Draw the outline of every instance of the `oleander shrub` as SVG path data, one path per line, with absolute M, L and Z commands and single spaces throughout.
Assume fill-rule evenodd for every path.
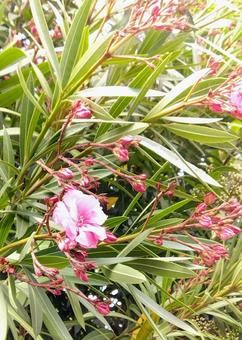
M 0 164 L 0 303 L 0 339 L 61 339 L 121 339 L 125 340 L 172 339 L 239 339 L 242 328 L 242 274 L 240 225 L 242 212 L 241 197 L 241 150 L 242 82 L 240 1 L 118 0 L 49 0 L 10 1 L 3 0 L 0 5 L 0 142 L 2 146 Z

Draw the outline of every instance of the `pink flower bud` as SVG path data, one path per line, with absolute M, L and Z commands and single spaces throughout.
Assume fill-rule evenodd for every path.
M 77 242 L 73 240 L 73 241 L 67 238 L 65 240 L 61 240 L 58 244 L 59 249 L 63 252 L 68 252 L 72 249 L 73 249 L 77 246 Z
M 241 230 L 240 228 L 233 225 L 225 225 L 225 226 L 220 228 L 220 229 L 215 230 L 216 235 L 222 240 L 227 240 L 237 235 L 241 232 Z
M 204 203 L 208 205 L 213 204 L 217 199 L 217 198 L 215 194 L 211 192 L 207 193 L 204 197 Z
M 60 199 L 56 196 L 52 196 L 54 197 L 45 198 L 45 200 L 44 200 L 47 205 L 52 206 L 58 202 L 59 200 Z
M 163 241 L 164 243 L 163 239 L 159 238 L 156 238 L 154 242 L 156 245 L 163 245 Z
M 195 214 L 198 215 L 205 211 L 207 207 L 208 206 L 204 203 L 200 203 L 199 206 L 198 204 L 195 210 Z
M 8 266 L 5 271 L 6 271 L 6 273 L 10 274 L 14 274 L 16 271 L 14 267 L 10 266 Z
M 114 148 L 113 149 L 113 154 L 117 157 L 119 161 L 123 162 L 127 162 L 129 159 L 129 154 L 128 150 L 123 147 L 116 147 Z
M 110 232 L 106 232 L 107 238 L 105 240 L 106 243 L 113 243 L 117 241 L 117 237 L 112 233 Z
M 219 103 L 213 103 L 209 104 L 209 109 L 217 113 L 219 113 L 223 112 L 222 105 Z
M 141 180 L 146 180 L 147 179 L 147 175 L 143 173 L 143 174 L 138 175 L 138 178 Z
M 76 269 L 74 268 L 75 275 L 83 281 L 86 282 L 88 282 L 88 276 L 85 271 L 78 269 Z
M 52 294 L 58 296 L 62 294 L 62 291 L 59 289 L 53 289 L 55 290 L 50 290 Z
M 209 216 L 203 215 L 199 218 L 199 223 L 202 227 L 206 228 L 210 228 L 212 224 L 212 220 Z
M 89 166 L 87 167 L 92 166 L 94 165 L 94 159 L 90 157 L 91 158 L 87 158 L 84 162 L 85 166 Z
M 160 11 L 160 7 L 158 6 L 154 6 L 152 9 L 151 15 L 154 17 L 157 17 L 159 15 Z
M 106 316 L 107 315 L 110 313 L 110 309 L 108 304 L 104 302 L 97 302 L 96 304 L 96 308 L 99 313 Z
M 73 104 L 72 109 L 72 113 L 75 118 L 86 119 L 87 119 L 91 118 L 92 114 L 92 112 L 86 107 L 82 104 L 80 100 L 78 100 Z
M 146 184 L 143 182 L 138 180 L 136 181 L 135 181 L 131 183 L 132 187 L 135 191 L 140 192 L 142 193 L 146 191 L 147 187 L 146 189 Z
M 61 179 L 64 180 L 68 180 L 73 178 L 74 176 L 73 172 L 70 169 L 66 168 L 62 168 L 64 169 L 60 169 L 57 173 L 56 171 L 56 175 Z

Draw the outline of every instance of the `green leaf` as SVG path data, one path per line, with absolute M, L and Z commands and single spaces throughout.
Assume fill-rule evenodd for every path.
M 165 116 L 161 119 L 168 121 L 179 123 L 190 124 L 208 124 L 215 123 L 219 121 L 223 120 L 223 118 L 209 118 L 191 117 L 183 117 L 169 116 Z
M 8 321 L 7 307 L 5 298 L 3 292 L 0 286 L 0 307 L 1 305 L 0 312 L 0 339 L 4 340 L 7 339 Z
M 155 313 L 162 319 L 170 323 L 175 326 L 184 330 L 190 334 L 194 335 L 196 337 L 197 333 L 191 326 L 179 319 L 171 313 L 167 311 L 156 303 L 156 302 L 149 297 L 142 293 L 140 290 L 133 286 L 128 286 L 128 291 L 129 289 L 130 293 L 137 297 L 138 300 L 144 305 L 149 308 Z
M 60 88 L 61 88 L 61 75 L 57 56 L 55 52 L 54 46 L 51 38 L 49 34 L 49 30 L 46 22 L 45 17 L 40 0 L 31 0 L 29 1 L 34 21 L 39 35 L 42 43 L 45 49 L 46 54 L 49 61 L 53 69 L 55 77 L 56 77 Z
M 103 271 L 105 275 L 109 280 L 120 283 L 120 282 L 130 284 L 136 284 L 141 283 L 146 281 L 146 279 L 144 275 L 138 271 L 128 266 L 121 264 L 117 264 L 111 268 L 107 267 L 103 267 Z
M 132 124 L 128 127 L 122 127 L 114 129 L 99 137 L 97 140 L 99 142 L 105 143 L 115 141 L 124 136 L 125 135 L 137 135 L 144 131 L 149 125 L 146 123 L 137 123 L 139 122 Z
M 182 93 L 189 88 L 190 88 L 200 80 L 206 75 L 208 74 L 209 69 L 204 69 L 197 71 L 192 74 L 188 77 L 183 80 L 179 83 L 158 103 L 154 106 L 154 107 L 145 118 L 144 121 L 148 121 L 156 119 L 162 116 L 163 115 L 162 110 L 165 108 Z
M 163 158 L 180 169 L 192 176 L 204 182 L 214 186 L 221 187 L 220 184 L 205 172 L 201 169 L 198 168 L 194 165 L 180 158 L 172 151 L 159 144 L 158 143 L 147 138 L 142 136 L 142 139 L 140 143 L 143 146 L 147 148 L 151 151 L 157 154 L 158 156 Z
M 88 75 L 92 73 L 94 69 L 98 66 L 109 46 L 113 37 L 113 32 L 104 38 L 98 41 L 93 44 L 89 48 L 81 58 L 74 68 L 71 74 L 69 83 L 68 84 L 68 88 L 64 91 L 67 93 L 67 97 L 69 95 L 85 80 Z
M 158 258 L 153 258 L 155 259 L 139 259 L 128 262 L 131 267 L 143 272 L 152 274 L 157 276 L 175 278 L 190 278 L 195 276 L 196 275 L 193 271 L 175 263 L 167 262 L 163 261 Z
M 6 166 L 6 171 L 7 177 L 8 179 L 12 177 L 13 176 L 15 172 L 13 171 L 12 167 L 14 167 L 14 153 L 12 145 L 11 140 L 5 127 L 3 127 L 4 132 L 3 139 L 3 161 L 7 162 L 7 163 L 12 166 Z
M 29 295 L 30 310 L 31 316 L 32 326 L 34 333 L 35 337 L 37 337 L 40 333 L 42 327 L 43 319 L 43 312 L 39 305 L 39 302 L 35 294 L 35 292 L 32 286 L 30 285 L 28 285 Z
M 118 255 L 118 257 L 124 257 L 126 256 L 141 243 L 145 240 L 152 231 L 152 229 L 148 229 L 150 230 L 146 230 L 141 233 L 129 243 L 127 245 Z
M 71 291 L 67 291 L 68 298 L 70 302 L 73 312 L 80 326 L 84 329 L 85 329 L 85 323 L 82 312 L 79 300 L 78 300 L 76 295 L 72 292 Z M 70 282 L 68 282 L 65 278 L 65 281 L 68 287 L 76 287 Z
M 198 142 L 202 144 L 206 144 L 231 142 L 237 139 L 238 139 L 238 137 L 229 133 L 225 131 L 212 128 L 203 126 L 196 126 L 188 124 L 184 124 L 172 123 L 173 124 L 169 124 L 163 125 L 163 126 L 172 132 L 181 137 Z
M 98 87 L 90 88 L 83 90 L 79 92 L 80 96 L 85 97 L 135 97 L 139 98 L 140 92 L 141 89 L 132 88 L 125 86 L 101 86 L 103 87 Z M 158 97 L 163 96 L 163 92 L 155 90 L 147 90 L 144 96 L 147 97 Z
M 29 146 L 27 144 L 27 139 L 29 125 L 32 115 L 34 109 L 34 105 L 33 103 L 26 94 L 26 92 L 30 93 L 33 94 L 34 92 L 34 86 L 32 76 L 30 73 L 26 86 L 24 80 L 24 87 L 26 87 L 27 85 L 28 91 L 25 88 L 25 93 L 23 96 L 21 103 L 21 107 L 20 128 L 20 153 L 21 163 L 23 164 L 26 158 L 26 150 Z
M 82 39 L 83 31 L 87 21 L 92 4 L 92 0 L 85 0 L 80 7 L 76 13 L 71 26 L 68 33 L 66 41 L 65 41 L 63 53 L 61 59 L 60 66 L 62 82 L 63 88 L 68 83 L 72 70 L 76 64 L 77 60 L 79 56 L 79 51 L 81 46 L 80 42 Z
M 25 53 L 20 49 L 15 47 L 7 47 L 0 52 L 0 70 L 2 70 L 8 66 L 19 61 L 21 59 L 25 57 Z
M 12 227 L 14 219 L 14 214 L 8 213 L 1 219 L 0 224 L 0 247 L 2 247 L 5 243 L 8 237 L 10 231 Z

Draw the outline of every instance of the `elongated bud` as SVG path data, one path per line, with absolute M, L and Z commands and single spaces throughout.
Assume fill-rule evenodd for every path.
M 138 180 L 136 181 L 135 181 L 131 183 L 132 187 L 135 191 L 143 193 L 144 192 L 147 190 L 146 185 L 144 182 Z
M 57 173 L 56 171 L 56 175 L 59 176 L 57 177 L 63 180 L 68 180 L 73 178 L 74 176 L 73 172 L 70 169 L 66 168 L 62 168 L 64 169 L 60 169 Z
M 110 313 L 110 309 L 108 304 L 104 302 L 97 302 L 96 304 L 96 308 L 99 313 L 106 316 L 107 315 Z

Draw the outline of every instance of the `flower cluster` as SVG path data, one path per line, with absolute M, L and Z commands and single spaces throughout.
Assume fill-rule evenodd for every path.
M 190 28 L 186 14 L 187 9 L 198 3 L 192 0 L 186 1 L 171 0 L 163 1 L 161 5 L 159 0 L 147 0 L 145 1 L 137 1 L 136 6 L 133 6 L 132 12 L 128 23 L 124 29 L 120 33 L 120 35 L 124 35 L 128 33 L 137 33 L 152 28 L 159 31 L 185 30 Z
M 240 67 L 239 69 L 231 73 L 227 80 L 216 89 L 214 90 L 210 90 L 207 99 L 202 101 L 202 104 L 207 106 L 213 111 L 219 113 L 227 113 L 241 120 L 242 116 L 242 81 L 241 83 L 242 68 Z M 214 67 L 217 68 L 216 64 Z
M 214 233 L 217 238 L 224 241 L 229 239 L 237 235 L 241 232 L 241 229 L 234 224 L 238 218 L 242 217 L 242 205 L 237 200 L 232 199 L 217 206 L 209 207 L 215 203 L 217 199 L 215 193 L 209 193 L 204 196 L 203 202 L 197 205 L 192 215 L 187 219 L 178 225 L 162 229 L 159 236 L 150 236 L 150 239 L 154 241 L 158 245 L 162 245 L 166 239 L 180 243 L 190 247 L 194 252 L 198 253 L 200 257 L 200 261 L 206 265 L 211 266 L 221 258 L 228 259 L 228 252 L 220 243 L 204 243 L 192 234 L 195 228 L 201 228 L 205 230 L 209 230 Z M 192 243 L 185 242 L 174 235 L 175 232 L 185 233 L 192 241 Z

